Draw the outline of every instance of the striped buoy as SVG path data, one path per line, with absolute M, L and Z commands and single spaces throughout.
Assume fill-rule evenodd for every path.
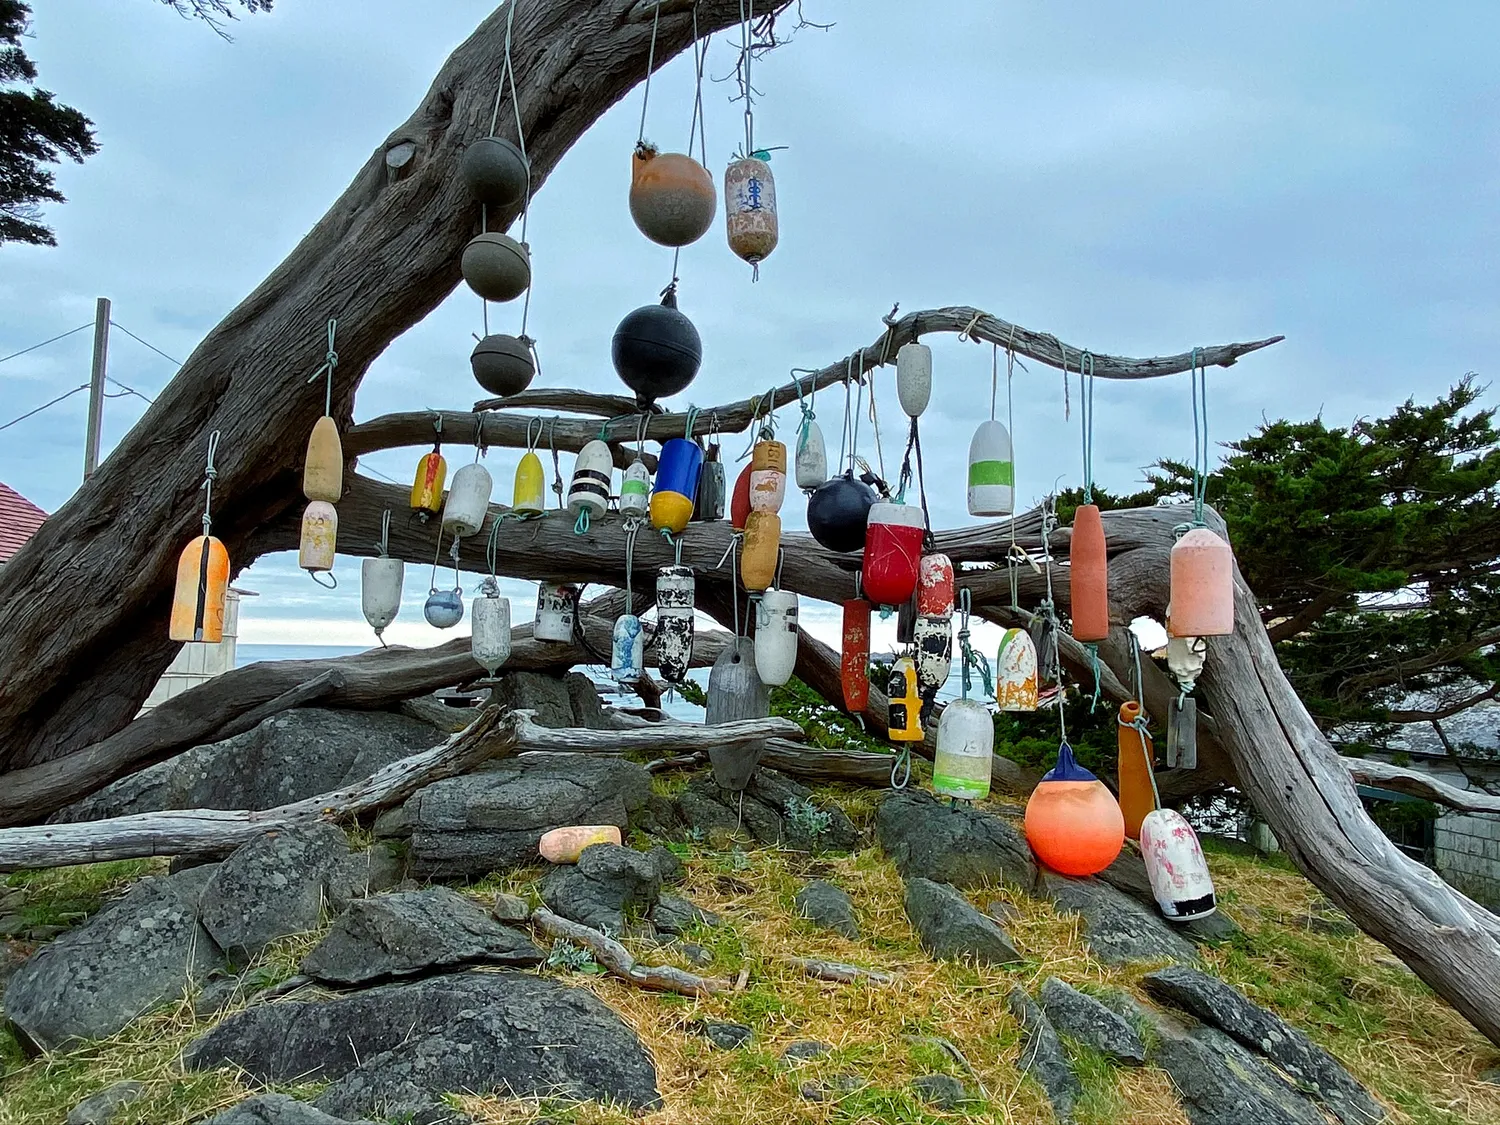
M 1014 495 L 1014 467 L 1011 435 L 1003 424 L 993 419 L 981 423 L 973 436 L 969 449 L 967 503 L 969 514 L 976 516 L 1005 516 L 1013 513 Z
M 577 517 L 586 512 L 591 520 L 602 516 L 608 509 L 613 469 L 613 457 L 607 444 L 601 440 L 595 439 L 588 442 L 578 454 L 567 497 L 567 505 L 571 514 Z
M 649 471 L 641 460 L 637 459 L 623 473 L 619 502 L 620 513 L 624 516 L 632 516 L 645 517 L 649 509 L 649 498 L 651 487 L 651 476 Z
M 205 534 L 194 538 L 184 549 L 179 558 L 168 635 L 172 641 L 215 643 L 222 641 L 225 606 L 229 577 L 229 558 L 223 543 L 214 536 Z
M 695 580 L 691 568 L 686 566 L 668 566 L 659 569 L 656 584 L 658 622 L 655 643 L 659 669 L 664 680 L 673 684 L 680 684 L 685 680 L 691 664 L 694 636 Z
M 869 602 L 861 598 L 846 600 L 843 604 L 841 654 L 841 686 L 846 709 L 857 716 L 865 710 L 869 702 L 869 681 L 868 677 L 871 607 Z
M 777 589 L 768 589 L 761 595 L 756 610 L 756 631 L 754 641 L 754 651 L 757 672 L 762 682 L 769 686 L 782 686 L 790 680 L 795 670 L 798 645 L 798 597 L 794 592 Z

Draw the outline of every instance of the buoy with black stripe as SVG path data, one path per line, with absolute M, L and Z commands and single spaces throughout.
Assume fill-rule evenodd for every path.
M 660 568 L 656 579 L 657 629 L 654 641 L 660 674 L 669 684 L 681 684 L 686 678 L 691 664 L 694 636 L 695 580 L 691 567 L 675 565 Z
M 471 653 L 475 659 L 492 677 L 509 657 L 512 650 L 510 600 L 500 595 L 497 581 L 491 576 L 485 579 L 481 587 L 481 596 L 473 601 L 471 609 Z
M 855 715 L 861 714 L 869 704 L 869 680 L 868 676 L 871 609 L 869 602 L 860 597 L 843 602 L 840 675 L 842 692 L 846 708 Z
M 757 672 L 762 682 L 769 686 L 782 686 L 790 680 L 795 669 L 798 645 L 798 598 L 795 592 L 769 588 L 761 595 L 756 610 L 756 631 L 754 641 L 754 651 Z
M 1172 808 L 1152 810 L 1143 820 L 1140 832 L 1140 843 L 1149 883 L 1160 910 L 1168 920 L 1182 922 L 1204 917 L 1216 911 L 1216 894 L 1208 866 L 1196 834 L 1184 817 Z
M 923 512 L 919 506 L 878 501 L 869 509 L 867 537 L 865 543 L 863 584 L 866 597 L 875 605 L 896 607 L 909 600 L 917 587 L 924 532 Z
M 663 444 L 649 507 L 651 524 L 654 528 L 680 534 L 686 527 L 692 515 L 704 450 L 695 441 L 685 438 L 673 438 Z
M 646 517 L 649 509 L 649 498 L 651 487 L 651 474 L 642 460 L 636 459 L 623 473 L 619 502 L 619 510 L 622 516 Z
M 608 445 L 602 440 L 595 439 L 588 442 L 578 454 L 567 497 L 568 511 L 576 518 L 585 512 L 592 521 L 607 512 L 612 480 L 613 458 Z
M 888 707 L 888 736 L 893 741 L 904 742 L 921 741 L 924 737 L 920 716 L 922 701 L 918 690 L 916 666 L 909 656 L 900 656 L 893 663 L 889 672 L 887 685 Z

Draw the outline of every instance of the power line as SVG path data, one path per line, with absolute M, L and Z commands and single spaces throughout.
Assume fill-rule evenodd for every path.
M 85 383 L 30 411 L 0 426 L 0 430 L 4 430 L 41 412 L 61 402 L 75 394 L 89 389 L 89 384 Z
M 182 363 L 141 338 L 122 325 L 110 319 L 109 324 L 118 329 L 134 340 L 180 368 Z
M 110 376 L 106 376 L 106 380 L 123 389 L 124 395 L 108 395 L 105 397 L 114 398 L 123 397 L 126 395 L 132 395 L 141 399 L 149 405 L 154 403 L 154 399 Z
M 94 322 L 92 320 L 73 329 L 12 354 L 0 358 L 0 364 L 51 344 L 92 326 Z

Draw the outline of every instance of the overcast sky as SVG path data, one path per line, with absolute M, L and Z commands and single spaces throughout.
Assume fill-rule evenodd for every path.
M 1209 374 L 1212 437 L 1232 440 L 1266 418 L 1323 415 L 1336 424 L 1440 393 L 1468 370 L 1487 376 L 1500 343 L 1500 82 L 1493 64 L 1500 9 L 1492 0 L 1436 5 L 1243 1 L 1205 6 L 1066 1 L 1042 4 L 804 0 L 808 16 L 837 26 L 807 31 L 757 65 L 756 145 L 773 145 L 783 238 L 756 285 L 723 243 L 722 222 L 683 255 L 681 305 L 704 335 L 705 368 L 677 405 L 720 403 L 783 380 L 791 366 L 818 367 L 875 338 L 884 312 L 967 303 L 1097 352 L 1145 356 L 1285 333 L 1285 343 Z M 444 59 L 492 6 L 475 0 L 278 0 L 274 14 L 241 19 L 229 44 L 150 0 L 50 0 L 36 5 L 31 52 L 44 86 L 94 119 L 101 153 L 58 176 L 69 203 L 48 210 L 59 247 L 0 249 L 0 357 L 91 320 L 95 296 L 112 297 L 116 321 L 178 360 L 285 256 L 420 99 Z M 670 255 L 634 230 L 625 201 L 640 108 L 638 89 L 579 141 L 535 200 L 529 230 L 535 268 L 531 321 L 549 384 L 618 391 L 607 354 L 619 317 L 653 297 L 670 274 Z M 422 408 L 466 409 L 478 395 L 466 361 L 480 323 L 478 301 L 462 288 L 377 360 L 361 386 L 355 417 Z M 1156 457 L 1191 454 L 1188 380 L 1181 376 L 1097 388 L 1095 476 L 1105 488 L 1129 489 Z M 262 594 L 243 609 L 242 641 L 364 644 L 371 637 L 358 609 L 358 560 L 340 559 L 341 590 L 324 594 L 286 556 L 260 561 L 238 583 Z M 934 338 L 936 392 L 922 424 L 935 526 L 966 523 L 961 473 L 970 432 L 988 408 L 990 351 L 949 337 Z M 81 476 L 86 395 L 0 433 L 0 478 L 49 511 L 64 503 Z M 1014 383 L 1019 501 L 1080 479 L 1078 415 L 1064 421 L 1061 375 L 1036 363 Z M 88 379 L 89 332 L 0 365 L 0 423 Z M 653 80 L 647 135 L 668 149 L 685 144 L 693 84 L 686 55 Z M 109 373 L 151 395 L 173 375 L 171 363 L 116 332 Z M 723 82 L 705 89 L 709 159 L 717 179 L 743 129 Z M 419 645 L 447 638 L 420 621 L 426 568 L 408 568 L 404 610 L 387 637 Z M 894 476 L 902 434 L 890 371 L 877 377 L 886 467 Z M 145 404 L 123 397 L 106 404 L 105 449 L 119 441 Z M 407 482 L 419 450 L 373 456 L 367 467 Z M 843 403 L 827 391 L 817 399 L 818 418 L 836 451 Z M 499 498 L 508 499 L 515 457 L 490 456 Z M 708 71 L 722 77 L 734 58 L 722 36 L 712 46 Z M 515 332 L 519 309 L 494 307 L 492 327 Z M 530 617 L 530 588 L 512 584 L 517 619 Z M 795 495 L 782 513 L 789 529 L 806 526 Z

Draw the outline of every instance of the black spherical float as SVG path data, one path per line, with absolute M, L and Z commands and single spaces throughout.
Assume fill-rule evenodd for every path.
M 519 203 L 524 198 L 529 176 L 529 164 L 517 145 L 506 139 L 495 136 L 480 138 L 466 149 L 460 165 L 460 174 L 466 185 L 481 202 L 491 206 L 506 207 Z
M 878 498 L 872 486 L 853 478 L 851 471 L 827 481 L 816 489 L 809 498 L 807 516 L 809 531 L 817 542 L 828 550 L 844 553 L 860 550 L 865 544 L 869 510 Z
M 664 291 L 661 304 L 647 305 L 632 311 L 620 322 L 612 339 L 611 360 L 620 379 L 636 393 L 638 401 L 644 409 L 656 400 L 683 391 L 697 375 L 702 359 L 701 337 L 694 325 L 677 307 L 675 282 Z
M 487 391 L 499 397 L 506 397 L 517 394 L 529 386 L 536 374 L 530 347 L 525 339 L 505 334 L 490 334 L 479 341 L 471 355 L 471 368 L 477 382 Z

